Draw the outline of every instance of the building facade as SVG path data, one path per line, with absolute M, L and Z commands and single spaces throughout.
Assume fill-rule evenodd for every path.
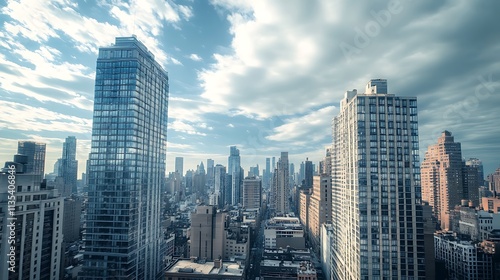
M 262 183 L 261 179 L 254 176 L 252 177 L 246 177 L 243 181 L 243 207 L 247 209 L 251 209 L 260 208 L 261 206 Z
M 312 193 L 310 197 L 308 211 L 309 212 L 308 219 L 308 230 L 310 241 L 312 242 L 313 248 L 317 248 L 319 250 L 321 243 L 320 244 L 321 226 L 326 223 L 331 223 L 332 200 L 331 199 L 331 177 L 326 174 L 313 176 L 313 180 Z
M 41 184 L 41 175 L 31 174 L 15 174 L 15 193 L 16 201 L 14 213 L 15 226 L 11 228 L 10 201 L 7 191 L 8 173 L 0 173 L 0 279 L 13 279 L 40 280 L 45 279 L 60 280 L 61 251 L 63 240 L 63 231 L 64 199 L 58 195 L 56 190 L 47 188 Z M 14 272 L 9 271 L 9 263 L 12 246 L 15 252 L 14 263 Z M 12 232 L 15 238 L 11 241 Z
M 202 260 L 212 261 L 218 259 L 222 259 L 224 254 L 224 241 L 226 216 L 226 212 L 217 212 L 217 209 L 213 206 L 204 206 L 200 205 L 196 207 L 196 212 L 191 215 L 191 221 L 190 236 L 191 240 L 190 253 L 190 257 Z
M 421 198 L 418 135 L 417 102 L 415 97 L 401 97 L 387 93 L 387 80 L 378 79 L 369 81 L 364 94 L 358 94 L 357 90 L 348 91 L 340 104 L 340 113 L 333 119 L 332 170 L 332 233 L 331 262 L 333 279 L 425 279 L 423 228 Z
M 63 144 L 62 156 L 59 169 L 59 176 L 63 177 L 64 184 L 64 188 L 65 192 L 60 195 L 65 197 L 69 197 L 72 193 L 77 194 L 77 182 L 78 166 L 78 162 L 76 159 L 76 153 L 77 141 L 76 137 L 72 136 L 68 136 Z
M 290 197 L 289 174 L 289 169 L 288 152 L 281 152 L 281 156 L 278 162 L 275 170 L 273 175 L 272 186 L 272 207 L 276 213 L 288 213 L 290 210 L 289 195 Z
M 44 176 L 45 168 L 45 164 L 46 144 L 37 142 L 29 141 L 18 141 L 18 149 L 17 154 L 27 156 L 27 163 L 25 167 L 24 173 L 29 174 L 35 174 Z
M 455 142 L 451 132 L 444 131 L 438 139 L 437 144 L 431 145 L 427 149 L 421 169 L 422 175 L 422 197 L 424 201 L 428 201 L 433 208 L 434 214 L 440 222 L 442 229 L 450 229 L 450 212 L 456 206 L 461 204 L 461 200 L 464 198 L 462 156 L 460 143 Z
M 85 241 L 84 264 L 80 279 L 158 279 L 164 276 L 163 258 L 165 245 L 161 227 L 161 189 L 165 176 L 168 106 L 168 75 L 144 45 L 134 37 L 117 37 L 114 46 L 100 48 L 97 63 L 95 86 L 94 111 L 90 160 L 88 174 L 89 183 L 86 232 L 84 236 Z

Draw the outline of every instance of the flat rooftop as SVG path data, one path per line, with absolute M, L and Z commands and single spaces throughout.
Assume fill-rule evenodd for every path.
M 227 261 L 222 263 L 222 268 L 217 268 L 214 266 L 214 262 L 197 263 L 190 260 L 179 260 L 166 272 L 173 273 L 177 272 L 182 273 L 192 273 L 193 275 L 200 274 L 208 275 L 209 274 L 213 275 L 242 276 L 243 274 L 243 268 L 240 268 L 239 264 Z

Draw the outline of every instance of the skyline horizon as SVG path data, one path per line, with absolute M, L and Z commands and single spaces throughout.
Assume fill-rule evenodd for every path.
M 427 147 L 435 142 L 443 130 L 451 131 L 457 141 L 463 143 L 463 156 L 481 159 L 485 168 L 485 176 L 500 167 L 499 120 L 500 84 L 497 53 L 500 49 L 500 40 L 491 24 L 500 3 L 459 1 L 442 3 L 425 3 L 410 1 L 372 1 L 363 4 L 341 1 L 334 5 L 329 1 L 284 3 L 263 1 L 242 2 L 177 0 L 164 3 L 148 0 L 125 3 L 110 0 L 73 3 L 31 3 L 26 0 L 9 0 L 0 9 L 0 42 L 0 104 L 3 114 L 0 124 L 1 141 L 0 161 L 9 161 L 16 152 L 17 141 L 39 141 L 47 144 L 46 166 L 49 171 L 61 156 L 64 137 L 75 136 L 78 140 L 77 155 L 80 178 L 90 151 L 97 56 L 97 48 L 111 45 L 115 37 L 135 34 L 169 74 L 170 93 L 169 98 L 166 172 L 173 170 L 175 156 L 185 157 L 185 171 L 210 158 L 226 166 L 230 146 L 235 145 L 241 150 L 242 167 L 264 166 L 266 157 L 278 157 L 281 151 L 289 151 L 291 163 L 299 164 L 307 158 L 316 163 L 325 156 L 325 147 L 331 144 L 331 120 L 339 111 L 339 103 L 345 91 L 354 88 L 362 89 L 369 78 L 386 78 L 389 82 L 389 94 L 418 97 L 420 131 L 421 161 Z M 31 15 L 24 13 L 28 8 L 40 11 Z

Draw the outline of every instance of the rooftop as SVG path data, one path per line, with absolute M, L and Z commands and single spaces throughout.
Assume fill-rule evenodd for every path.
M 194 262 L 190 260 L 179 260 L 166 271 L 172 273 L 192 273 L 193 275 L 198 274 L 230 276 L 243 276 L 243 268 L 241 268 L 239 264 L 232 262 L 223 262 L 221 268 L 216 268 L 214 262 Z

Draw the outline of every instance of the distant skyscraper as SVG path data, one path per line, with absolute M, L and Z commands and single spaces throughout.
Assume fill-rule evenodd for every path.
M 270 158 L 266 158 L 266 167 L 265 172 L 263 185 L 265 188 L 269 188 L 270 184 L 271 176 L 271 169 Z
M 30 141 L 18 141 L 18 154 L 27 156 L 28 162 L 25 166 L 26 170 L 24 172 L 27 174 L 35 174 L 44 176 L 45 157 L 46 151 L 46 143 L 41 143 Z
M 236 205 L 241 202 L 239 197 L 242 196 L 241 187 L 242 181 L 243 179 L 240 162 L 240 156 L 239 149 L 235 146 L 230 146 L 230 155 L 228 158 L 228 174 L 232 176 L 232 197 L 231 204 Z
M 177 173 L 178 171 L 181 176 L 184 176 L 183 169 L 183 157 L 176 157 L 175 160 L 175 170 Z
M 500 168 L 497 168 L 494 173 L 490 174 L 487 176 L 488 188 L 493 192 L 500 193 Z
M 435 215 L 440 222 L 442 229 L 450 229 L 450 212 L 456 206 L 461 204 L 461 201 L 464 197 L 463 184 L 461 143 L 455 142 L 451 132 L 444 131 L 438 139 L 438 143 L 428 147 L 421 169 L 422 175 L 422 197 L 424 201 L 428 201 L 430 206 L 432 206 Z
M 222 206 L 226 204 L 225 198 L 226 192 L 226 188 L 225 184 L 226 178 L 226 167 L 220 164 L 217 164 L 214 168 L 214 193 L 217 200 L 215 205 Z
M 417 102 L 415 97 L 400 97 L 387 93 L 387 84 L 380 80 L 371 80 L 365 94 L 358 94 L 356 90 L 346 92 L 345 96 L 340 103 L 340 113 L 333 119 L 332 182 L 332 221 L 331 262 L 333 279 L 425 279 L 423 231 L 420 180 L 417 111 Z
M 246 177 L 243 181 L 243 207 L 247 209 L 256 209 L 261 207 L 261 201 L 262 183 L 260 179 L 254 176 L 252 177 Z
M 84 266 L 79 279 L 162 279 L 164 274 L 163 262 L 165 245 L 161 224 L 162 203 L 161 198 L 162 183 L 165 177 L 169 87 L 167 73 L 143 44 L 134 37 L 119 37 L 113 46 L 100 48 L 97 63 L 95 86 L 94 111 L 90 164 L 88 168 L 89 184 L 85 241 Z
M 289 169 L 288 152 L 281 152 L 281 156 L 278 162 L 274 173 L 272 189 L 272 203 L 273 207 L 277 213 L 287 213 L 290 211 L 289 198 L 290 194 L 289 177 Z
M 60 168 L 59 171 L 59 176 L 63 177 L 65 187 L 63 188 L 70 192 L 61 194 L 65 197 L 69 197 L 73 193 L 77 194 L 77 182 L 78 166 L 78 162 L 76 159 L 76 151 L 77 141 L 74 136 L 68 136 L 63 144 L 63 148 Z
M 468 166 L 476 167 L 479 173 L 478 176 L 478 185 L 481 186 L 486 186 L 485 181 L 483 166 L 482 162 L 480 159 L 474 158 L 470 158 L 464 163 Z
M 310 161 L 307 159 L 306 158 L 305 165 L 305 178 L 304 176 L 305 183 L 305 187 L 308 188 L 312 188 L 313 182 L 314 169 L 312 161 Z
M 210 159 L 207 159 L 207 172 L 206 177 L 207 183 L 209 187 L 213 187 L 214 185 L 214 160 Z

